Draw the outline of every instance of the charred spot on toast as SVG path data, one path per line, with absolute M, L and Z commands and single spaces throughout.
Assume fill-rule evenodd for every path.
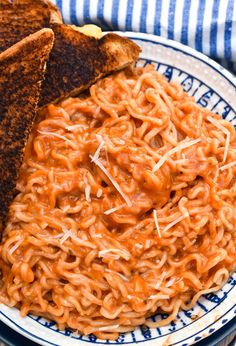
M 99 41 L 93 37 L 85 35 L 75 30 L 70 25 L 53 24 L 52 27 L 55 37 L 55 42 L 48 62 L 46 75 L 42 90 L 41 99 L 39 106 L 43 106 L 43 105 L 61 97 L 77 88 L 89 84 L 91 80 L 95 79 L 102 69 L 107 59 L 106 53 L 99 48 Z
M 131 64 L 137 59 L 141 49 L 133 42 L 128 39 L 115 34 L 108 34 L 99 39 L 86 35 L 76 30 L 73 26 L 57 23 L 51 24 L 55 36 L 55 42 L 50 57 L 39 103 L 40 108 L 52 102 L 56 102 L 68 96 L 75 96 L 92 85 L 99 79 L 114 71 L 119 70 Z
M 0 34 L 0 52 L 2 52 L 13 45 L 18 42 L 22 39 L 34 33 L 43 28 L 49 28 L 51 23 L 55 21 L 62 22 L 61 15 L 57 7 L 48 0 L 0 0 Z
M 45 70 L 45 65 L 52 47 L 54 35 L 51 29 L 44 29 L 28 37 L 0 54 L 0 133 L 1 135 L 0 148 L 0 222 L 2 229 L 5 225 L 9 207 L 15 194 L 15 189 L 19 171 L 23 158 L 23 151 L 34 121 L 38 101 L 40 93 L 40 89 Z M 0 229 L 0 235 L 2 230 Z

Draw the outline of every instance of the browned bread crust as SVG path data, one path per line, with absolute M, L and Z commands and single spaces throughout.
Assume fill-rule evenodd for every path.
M 50 0 L 0 0 L 0 52 L 5 50 L 29 35 L 43 28 L 50 27 L 50 24 L 54 22 L 62 22 L 61 15 L 57 7 L 52 4 Z
M 55 23 L 51 25 L 55 35 L 55 41 L 47 67 L 45 79 L 43 83 L 39 106 L 41 107 L 51 102 L 54 102 L 69 96 L 76 95 L 90 86 L 99 79 L 115 70 L 119 70 L 132 63 L 137 59 L 141 50 L 140 47 L 130 40 L 115 34 L 108 34 L 99 40 L 93 37 L 85 35 L 76 30 L 73 26 Z
M 0 54 L 0 157 L 0 236 L 6 220 L 9 206 L 14 196 L 16 183 L 18 172 L 22 162 L 24 148 L 35 117 L 37 104 L 39 99 L 41 83 L 43 79 L 47 60 L 53 44 L 54 35 L 52 29 L 43 29 L 26 38 Z
M 141 50 L 140 46 L 139 46 L 132 41 L 125 37 L 122 37 L 114 33 L 110 33 L 103 36 L 99 41 L 99 46 L 100 50 L 106 53 L 107 59 L 106 64 L 101 72 L 103 74 L 108 74 L 114 71 L 122 69 L 129 65 L 133 63 L 137 60 Z

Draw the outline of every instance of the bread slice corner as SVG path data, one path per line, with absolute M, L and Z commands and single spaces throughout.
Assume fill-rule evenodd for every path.
M 111 33 L 107 34 L 99 39 L 84 34 L 77 30 L 74 26 L 58 23 L 54 23 L 50 26 L 54 30 L 55 40 L 48 64 L 45 79 L 43 84 L 39 107 L 43 107 L 49 103 L 58 101 L 69 96 L 79 95 L 78 94 L 92 85 L 99 79 L 113 72 L 121 69 L 135 62 L 137 59 L 141 50 L 139 46 L 127 38 Z
M 0 146 L 0 236 L 5 226 L 9 207 L 14 197 L 18 174 L 23 158 L 23 151 L 34 120 L 41 89 L 41 84 L 44 77 L 46 63 L 53 45 L 54 35 L 52 29 L 43 29 L 22 40 L 0 54 L 0 138 L 1 136 Z
M 50 28 L 51 23 L 62 23 L 62 19 L 61 14 L 58 8 L 49 0 L 0 0 L 0 52 L 2 52 L 29 35 L 34 33 L 44 28 Z

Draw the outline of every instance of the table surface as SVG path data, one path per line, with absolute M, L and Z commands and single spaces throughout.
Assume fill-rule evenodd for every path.
M 222 340 L 222 337 L 225 332 L 227 336 L 227 327 L 225 331 L 222 329 L 218 331 L 211 336 L 195 344 L 195 346 L 236 346 L 236 319 L 232 320 L 234 321 L 229 322 L 228 330 L 230 329 L 231 333 Z M 24 338 L 14 331 L 1 322 L 0 321 L 0 346 L 38 346 L 35 343 L 25 338 Z M 3 341 L 4 340 L 6 341 L 4 342 L 1 341 L 1 336 Z M 213 340 L 216 339 L 215 341 Z
M 235 334 L 228 337 L 223 341 L 217 344 L 216 346 L 235 346 L 236 344 L 236 333 L 233 333 Z M 1 342 L 0 341 L 0 346 L 8 346 L 5 343 Z M 20 346 L 25 346 L 21 344 Z
M 236 344 L 236 332 L 227 337 L 221 342 L 216 345 L 218 346 L 235 346 Z
M 221 342 L 215 345 L 218 346 L 236 346 L 236 333 L 233 333 L 235 334 L 227 337 Z M 1 342 L 0 341 L 0 346 L 8 346 L 5 343 Z M 18 346 L 25 346 L 22 343 Z M 27 344 L 28 346 L 28 343 Z

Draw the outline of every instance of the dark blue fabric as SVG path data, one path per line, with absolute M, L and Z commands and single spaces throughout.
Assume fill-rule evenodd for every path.
M 189 24 L 190 8 L 191 4 L 191 0 L 185 0 L 184 4 L 183 13 L 182 25 L 181 36 L 181 42 L 186 45 L 188 44 L 188 40 Z
M 169 6 L 169 10 L 168 27 L 168 39 L 174 39 L 174 29 L 176 9 L 176 0 L 170 0 Z
M 78 22 L 76 12 L 76 1 L 78 0 L 70 0 L 70 18 L 72 23 L 75 23 L 75 25 L 78 25 Z
M 203 22 L 204 18 L 205 4 L 206 1 L 204 0 L 200 0 L 198 11 L 197 26 L 196 30 L 195 43 L 196 49 L 201 52 L 203 51 L 202 47 L 203 31 Z
M 160 35 L 161 25 L 160 21 L 161 17 L 162 5 L 162 0 L 156 0 L 155 16 L 154 23 L 154 34 L 156 35 Z

